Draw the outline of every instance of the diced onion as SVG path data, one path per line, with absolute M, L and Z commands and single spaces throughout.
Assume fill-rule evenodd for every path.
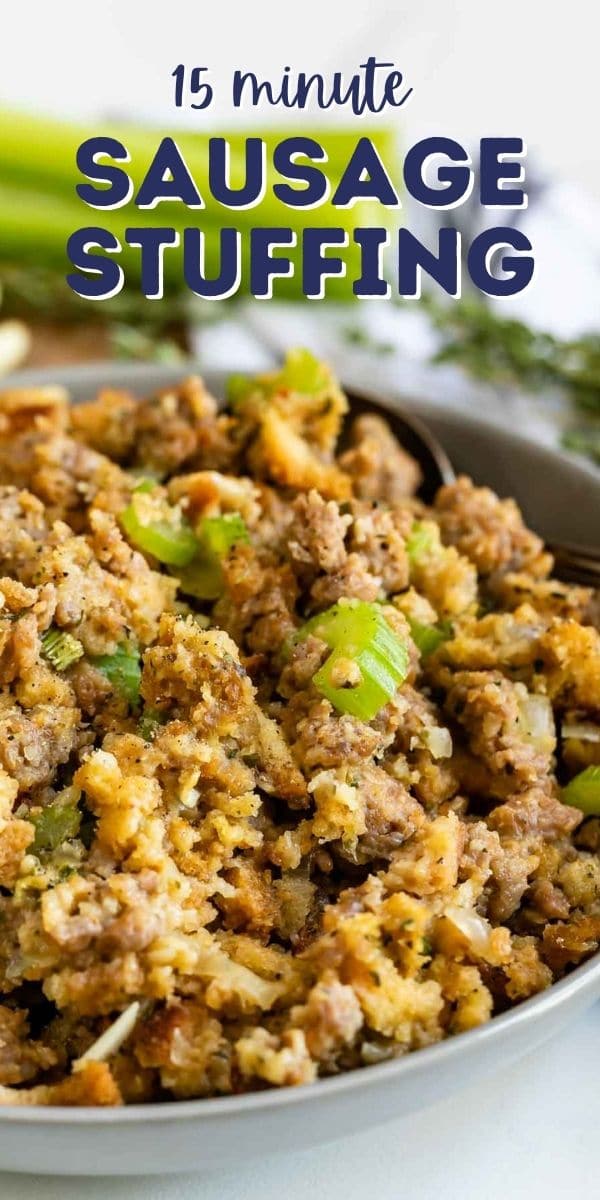
M 486 951 L 492 930 L 488 921 L 473 910 L 468 910 L 457 905 L 448 905 L 444 911 L 444 915 L 468 941 L 476 952 L 481 953 Z
M 596 743 L 600 743 L 600 726 L 590 722 L 565 722 L 562 726 L 561 732 L 563 739 L 577 739 L 585 742 Z
M 449 758 L 452 756 L 453 750 L 452 738 L 449 730 L 441 726 L 435 726 L 424 729 L 423 738 L 427 748 L 434 759 Z
M 26 358 L 30 350 L 32 338 L 29 329 L 21 321 L 13 320 L 8 320 L 0 323 L 0 374 L 6 374 L 16 369 Z
M 102 1034 L 73 1064 L 73 1071 L 80 1070 L 86 1063 L 92 1061 L 101 1062 L 117 1053 L 134 1029 L 140 1012 L 140 1002 L 134 1000 Z
M 550 700 L 547 696 L 528 692 L 524 685 L 517 683 L 518 700 L 522 726 L 526 737 L 539 752 L 551 754 L 555 746 L 555 726 L 553 710 Z

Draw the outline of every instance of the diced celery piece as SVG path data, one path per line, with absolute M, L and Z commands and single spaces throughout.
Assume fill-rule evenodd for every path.
M 575 807 L 587 815 L 600 816 L 600 766 L 596 765 L 587 767 L 572 779 L 561 792 L 564 803 Z
M 311 634 L 323 640 L 333 652 L 313 678 L 314 685 L 334 706 L 339 712 L 348 713 L 366 721 L 371 720 L 391 698 L 408 675 L 409 655 L 407 646 L 392 630 L 378 605 L 356 600 L 341 601 L 328 610 L 310 619 L 295 635 L 295 640 L 302 640 Z M 334 677 L 343 669 L 344 661 L 352 663 L 358 670 L 360 681 L 346 686 L 336 686 Z
M 230 376 L 227 385 L 227 399 L 232 408 L 243 405 L 250 396 L 269 397 L 282 390 L 313 396 L 331 387 L 334 382 L 331 370 L 308 350 L 303 348 L 297 348 L 289 351 L 286 356 L 282 367 L 277 371 L 262 373 L 254 377 L 238 374 Z
M 226 392 L 226 397 L 231 408 L 235 409 L 237 405 L 244 402 L 257 386 L 250 376 L 237 373 L 230 376 L 227 381 Z
M 83 656 L 84 650 L 80 641 L 68 632 L 58 630 L 51 627 L 42 635 L 41 640 L 42 653 L 49 663 L 59 672 L 67 669 Z
M 97 656 L 91 660 L 92 664 L 103 673 L 115 689 L 128 703 L 132 708 L 136 708 L 139 702 L 141 675 L 140 657 L 137 648 L 123 643 L 112 655 Z
M 418 521 L 414 521 L 411 531 L 406 540 L 406 550 L 410 563 L 416 563 L 433 549 L 434 541 L 432 531 Z
M 165 714 L 154 708 L 146 708 L 139 719 L 138 728 L 138 732 L 143 739 L 148 742 L 152 740 L 158 730 L 165 723 Z
M 284 364 L 277 377 L 277 384 L 300 393 L 311 395 L 326 388 L 331 381 L 330 373 L 327 367 L 314 356 L 309 350 L 302 348 L 289 350 L 286 356 Z
M 445 641 L 451 636 L 451 631 L 445 621 L 435 625 L 423 624 L 409 617 L 409 622 L 412 638 L 422 658 L 426 658 L 431 654 Z
M 120 522 L 125 533 L 135 547 L 153 556 L 160 562 L 170 566 L 185 567 L 194 557 L 198 548 L 198 542 L 190 525 L 184 520 L 172 521 L 160 518 L 144 521 L 144 508 L 137 502 L 146 494 L 138 489 L 133 495 L 131 502 L 120 514 Z
M 145 475 L 144 475 L 139 477 L 133 488 L 133 493 L 142 494 L 150 494 L 158 484 L 158 479 Z
M 239 513 L 230 513 L 215 517 L 206 517 L 200 522 L 197 530 L 198 552 L 194 560 L 182 570 L 177 572 L 181 591 L 198 599 L 211 600 L 218 598 L 222 593 L 224 584 L 222 563 L 234 545 L 249 542 L 248 530 L 244 521 Z
M 197 534 L 201 550 L 214 555 L 220 559 L 226 556 L 230 549 L 240 542 L 249 543 L 248 531 L 245 522 L 239 513 L 233 512 L 220 516 L 203 518 L 198 527 Z

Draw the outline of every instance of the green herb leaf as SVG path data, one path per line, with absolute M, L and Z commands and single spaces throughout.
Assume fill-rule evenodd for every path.
M 66 840 L 76 837 L 81 823 L 81 814 L 78 808 L 77 801 L 71 794 L 66 801 L 60 797 L 43 807 L 40 812 L 30 816 L 35 829 L 34 841 L 29 846 L 29 852 L 39 854 L 45 851 L 54 851 Z
M 421 302 L 427 307 L 434 325 L 441 336 L 442 343 L 432 360 L 439 363 L 455 363 L 477 378 L 499 387 L 509 386 L 532 391 L 553 388 L 561 390 L 577 408 L 600 417 L 600 333 L 590 333 L 573 340 L 561 340 L 548 333 L 534 330 L 523 322 L 502 315 L 489 305 L 473 299 L 464 299 L 457 303 L 442 305 L 424 297 Z M 568 448 L 587 455 L 596 461 L 600 461 L 600 432 L 591 429 L 566 433 L 562 443 Z

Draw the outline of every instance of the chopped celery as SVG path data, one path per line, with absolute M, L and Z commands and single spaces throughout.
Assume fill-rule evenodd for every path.
M 305 394 L 313 394 L 327 387 L 331 381 L 330 373 L 327 367 L 321 362 L 307 349 L 299 348 L 288 351 L 283 367 L 274 378 L 277 387 L 285 387 L 293 391 Z
M 217 561 L 207 561 L 199 558 L 186 567 L 181 569 L 176 572 L 180 590 L 186 595 L 201 600 L 215 600 L 220 596 L 223 590 L 223 574 L 221 566 Z
M 409 622 L 412 638 L 422 658 L 426 658 L 451 636 L 451 629 L 446 621 L 435 625 L 423 624 L 409 617 Z
M 138 727 L 139 734 L 145 741 L 149 742 L 153 739 L 158 729 L 165 723 L 165 714 L 154 708 L 146 708 L 141 716 L 139 720 Z
M 334 681 L 336 672 L 348 657 L 343 650 L 333 651 L 322 667 L 313 677 L 314 684 L 321 693 L 339 712 L 351 714 L 365 721 L 371 720 L 394 694 L 398 685 L 403 679 L 387 668 L 382 656 L 364 649 L 353 660 L 359 668 L 361 678 L 358 684 L 347 686 L 337 686 Z
M 361 601 L 349 600 L 338 604 L 308 621 L 294 637 L 301 640 L 311 634 L 322 639 L 333 651 L 313 679 L 316 688 L 342 713 L 348 713 L 366 721 L 371 720 L 391 697 L 406 678 L 409 662 L 408 650 L 404 642 L 394 633 L 377 605 Z M 337 679 L 348 667 L 354 668 L 358 677 L 356 682 L 338 684 Z
M 414 521 L 412 526 L 411 531 L 406 540 L 406 549 L 408 557 L 411 563 L 417 562 L 424 556 L 432 551 L 434 544 L 433 535 L 432 531 L 418 521 Z
M 138 707 L 141 677 L 141 669 L 139 653 L 137 649 L 124 643 L 113 654 L 100 656 L 91 659 L 92 664 L 103 673 L 108 680 L 132 708 Z
M 222 516 L 203 518 L 197 529 L 198 552 L 196 558 L 183 570 L 177 573 L 181 589 L 184 593 L 206 600 L 216 599 L 223 592 L 223 579 L 222 562 L 235 544 L 249 542 L 248 530 L 244 521 L 239 513 L 229 513 Z
M 565 803 L 579 809 L 586 815 L 593 815 L 600 816 L 600 765 L 587 767 L 573 778 L 562 791 L 562 798 Z
M 251 377 L 240 373 L 237 373 L 230 376 L 227 381 L 226 394 L 227 401 L 231 407 L 235 409 L 236 405 L 247 399 L 254 389 L 256 385 Z
M 561 731 L 561 735 L 563 739 L 574 739 L 590 743 L 600 743 L 600 725 L 594 722 L 580 721 L 565 721 L 562 726 Z
M 72 635 L 66 632 L 51 628 L 41 636 L 42 653 L 49 663 L 58 671 L 64 671 L 83 656 L 84 650 L 80 641 Z
M 79 830 L 81 819 L 81 814 L 78 808 L 77 799 L 71 794 L 67 800 L 59 797 L 42 808 L 38 813 L 32 814 L 30 818 L 35 828 L 35 838 L 28 848 L 31 853 L 38 854 L 44 851 L 54 851 L 65 841 L 76 836 Z
M 343 649 L 347 655 L 351 656 L 365 648 L 376 646 L 390 655 L 390 662 L 397 669 L 405 670 L 408 664 L 408 652 L 406 646 L 391 629 L 378 604 L 351 599 L 341 601 L 307 621 L 295 635 L 296 640 L 302 640 L 310 634 L 320 638 L 332 649 Z
M 226 556 L 230 549 L 240 542 L 249 543 L 248 531 L 245 522 L 239 513 L 233 512 L 220 516 L 203 518 L 198 527 L 197 534 L 201 549 L 205 553 L 214 555 L 221 559 Z
M 138 479 L 133 488 L 133 493 L 148 494 L 152 492 L 159 482 L 157 478 L 146 475 L 142 475 Z
M 97 132 L 93 122 L 72 125 L 3 109 L 0 113 L 0 159 L 2 166 L 0 189 L 0 240 L 3 264 L 17 263 L 22 271 L 27 263 L 53 270 L 61 281 L 53 286 L 43 314 L 52 318 L 56 292 L 60 306 L 66 307 L 64 279 L 65 245 L 70 234 L 81 225 L 81 204 L 74 192 L 74 165 L 77 148 Z M 119 295 L 96 307 L 97 322 L 134 306 L 138 291 L 138 307 L 165 309 L 165 315 L 183 311 L 183 321 L 193 320 L 193 311 L 185 294 L 179 255 L 164 255 L 165 304 L 153 306 L 139 302 L 139 283 L 142 255 L 126 243 L 125 230 L 132 224 L 156 225 L 156 213 L 137 209 L 133 197 L 123 209 L 103 211 L 103 224 L 123 245 L 118 259 L 125 271 L 125 286 Z M 208 278 L 220 270 L 220 234 L 223 223 L 223 208 L 212 195 L 210 184 L 211 138 L 180 129 L 173 134 L 206 204 L 202 217 L 206 255 L 205 270 Z M 360 273 L 362 251 L 352 239 L 353 228 L 372 222 L 373 202 L 367 197 L 350 210 L 336 209 L 329 199 L 318 212 L 319 226 L 341 225 L 348 232 L 347 273 L 327 280 L 327 294 L 352 302 L 352 279 Z M 275 148 L 290 131 L 283 125 L 264 132 L 266 155 L 264 167 L 265 196 L 261 206 L 261 225 L 276 228 L 290 223 L 290 211 L 276 195 L 272 185 L 281 181 L 273 161 Z M 136 193 L 156 153 L 159 138 L 156 131 L 127 126 L 110 126 L 103 131 L 117 138 L 128 149 L 128 168 Z M 323 148 L 332 195 L 356 149 L 356 133 L 353 129 L 305 129 Z M 315 212 L 296 208 L 291 222 L 299 244 L 290 254 L 296 268 L 287 279 L 281 278 L 277 285 L 282 297 L 302 299 L 301 266 L 303 229 L 315 225 Z M 221 130 L 230 157 L 232 186 L 242 185 L 246 174 L 247 130 Z M 397 166 L 396 131 L 376 123 L 362 127 L 393 174 Z M 256 211 L 236 209 L 236 225 L 242 233 L 242 291 L 249 291 L 248 248 L 250 231 L 256 223 Z M 190 213 L 184 202 L 177 201 L 169 205 L 169 221 L 180 234 L 190 225 Z M 79 316 L 92 316 L 71 296 L 71 310 Z M 392 217 L 383 209 L 382 223 L 392 229 Z M 142 312 L 142 323 L 147 326 L 149 318 Z M 140 322 L 133 320 L 136 331 Z
M 156 517 L 153 511 L 153 503 L 148 496 L 145 506 L 146 490 L 137 488 L 133 495 L 131 502 L 120 514 L 120 522 L 130 541 L 139 549 L 151 555 L 164 564 L 177 567 L 185 567 L 194 557 L 198 548 L 198 542 L 190 525 L 184 519 L 172 519 L 175 511 L 165 504 L 156 506 Z
M 283 366 L 279 370 L 259 374 L 254 377 L 239 374 L 229 377 L 227 388 L 227 398 L 233 408 L 243 404 L 250 396 L 269 397 L 284 390 L 311 396 L 330 388 L 334 382 L 330 369 L 305 348 L 291 349 L 286 355 Z

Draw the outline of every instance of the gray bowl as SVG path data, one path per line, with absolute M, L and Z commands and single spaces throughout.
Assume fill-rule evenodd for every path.
M 600 994 L 600 958 L 598 954 L 552 988 L 474 1030 L 398 1060 L 300 1087 L 219 1099 L 133 1105 L 121 1109 L 0 1107 L 0 1169 L 16 1171 L 90 1175 L 161 1173 L 236 1166 L 249 1158 L 304 1148 L 379 1124 L 423 1107 L 525 1055 L 561 1029 Z M 529 523 L 547 538 L 597 545 L 600 525 L 600 476 L 593 470 L 478 418 L 411 401 L 409 406 L 418 411 L 442 439 L 456 468 L 518 500 Z M 177 381 L 185 372 L 180 368 L 108 364 L 47 372 L 21 372 L 0 386 L 57 383 L 69 387 L 75 401 L 91 397 L 99 386 L 128 387 L 140 394 Z M 217 395 L 222 394 L 225 376 L 208 373 L 205 380 Z

